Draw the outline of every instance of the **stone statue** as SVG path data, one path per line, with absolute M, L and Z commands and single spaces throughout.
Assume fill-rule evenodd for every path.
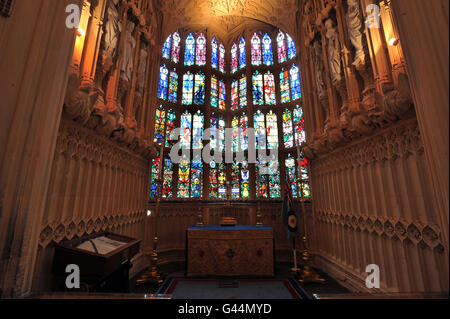
M 314 53 L 313 58 L 315 73 L 315 79 L 317 91 L 320 100 L 321 99 L 326 95 L 326 85 L 324 81 L 323 74 L 324 76 L 324 67 L 322 59 L 322 47 L 320 41 L 321 40 L 317 40 L 313 43 Z
M 137 78 L 136 89 L 138 92 L 143 93 L 145 84 L 145 78 L 147 63 L 147 57 L 148 55 L 146 46 L 143 43 L 141 50 L 140 49 L 139 64 L 137 74 Z
M 347 0 L 348 8 L 346 18 L 349 35 L 350 40 L 352 44 L 355 49 L 355 55 L 353 63 L 354 66 L 357 67 L 365 63 L 365 54 L 363 48 L 363 42 L 361 30 L 362 28 L 361 14 L 359 5 L 358 0 Z
M 328 57 L 329 63 L 330 73 L 332 80 L 333 85 L 335 85 L 342 80 L 341 57 L 341 49 L 340 45 L 338 32 L 334 23 L 332 19 L 325 20 L 326 33 L 326 37 L 328 40 Z
M 135 26 L 134 22 L 128 21 L 127 26 L 125 37 L 125 43 L 123 51 L 123 59 L 121 69 L 121 76 L 129 82 L 131 82 L 131 78 L 134 65 L 133 66 L 133 61 L 134 55 L 133 57 L 134 50 L 136 46 L 136 41 L 133 35 L 133 33 Z
M 119 0 L 111 0 L 107 10 L 107 21 L 105 27 L 104 48 L 104 52 L 107 57 L 112 61 L 114 59 L 117 52 L 117 48 L 121 31 L 121 26 L 119 14 Z

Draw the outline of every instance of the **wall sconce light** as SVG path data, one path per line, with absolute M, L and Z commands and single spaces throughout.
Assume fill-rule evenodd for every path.
M 78 28 L 77 30 L 77 34 L 80 38 L 81 37 L 85 35 L 85 31 L 81 28 Z
M 391 38 L 388 43 L 389 43 L 390 46 L 395 46 L 399 43 L 399 39 L 395 38 Z
M 148 210 L 147 212 L 147 216 L 150 217 L 152 213 L 151 210 Z

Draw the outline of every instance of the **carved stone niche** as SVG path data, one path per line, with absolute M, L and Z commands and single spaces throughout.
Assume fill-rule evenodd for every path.
M 71 119 L 76 121 L 83 125 L 87 123 L 92 112 L 92 104 L 91 100 L 90 91 L 80 88 L 80 80 L 78 74 L 71 74 L 69 77 L 66 94 L 64 101 L 64 111 Z

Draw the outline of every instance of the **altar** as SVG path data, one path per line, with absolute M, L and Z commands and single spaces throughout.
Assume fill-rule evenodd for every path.
M 215 277 L 219 276 L 230 277 L 269 277 L 274 276 L 274 243 L 273 228 L 264 226 L 248 226 L 244 225 L 234 226 L 217 226 L 210 225 L 190 227 L 187 230 L 187 276 L 192 277 Z

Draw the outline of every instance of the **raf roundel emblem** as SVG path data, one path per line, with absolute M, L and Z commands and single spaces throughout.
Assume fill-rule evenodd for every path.
M 297 217 L 294 215 L 290 215 L 288 219 L 288 224 L 290 228 L 296 228 L 297 226 Z

